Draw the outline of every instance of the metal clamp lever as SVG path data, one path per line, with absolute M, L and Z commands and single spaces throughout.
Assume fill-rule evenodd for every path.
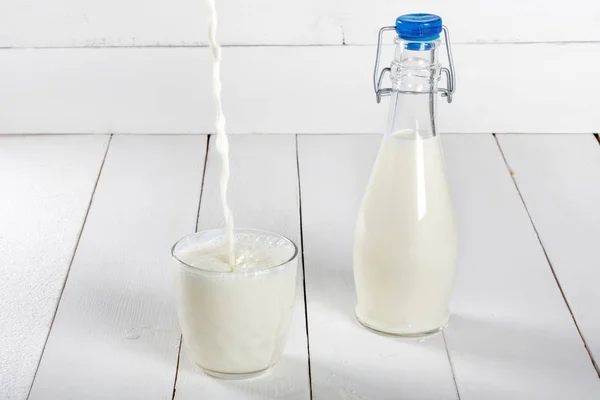
M 381 88 L 382 81 L 384 76 L 386 72 L 391 72 L 391 68 L 387 67 L 382 70 L 379 75 L 379 68 L 382 40 L 384 32 L 394 30 L 395 32 L 395 26 L 388 26 L 382 27 L 379 31 L 378 38 L 375 64 L 373 78 L 374 89 L 376 96 L 377 103 L 381 103 L 381 97 L 389 95 L 392 90 L 391 88 Z

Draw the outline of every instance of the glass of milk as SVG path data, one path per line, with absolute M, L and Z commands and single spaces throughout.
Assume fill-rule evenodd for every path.
M 232 268 L 229 263 L 229 248 L 226 241 L 225 229 L 218 229 L 194 233 L 179 240 L 172 248 L 172 255 L 177 260 L 176 281 L 179 320 L 184 340 L 194 361 L 209 375 L 229 379 L 252 377 L 267 371 L 277 363 L 283 351 L 290 325 L 295 294 L 298 249 L 290 239 L 273 233 L 248 229 L 234 229 L 236 265 Z

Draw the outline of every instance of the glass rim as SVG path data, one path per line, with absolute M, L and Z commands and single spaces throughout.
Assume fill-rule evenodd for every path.
M 293 254 L 282 262 L 262 269 L 249 271 L 215 271 L 193 266 L 180 259 L 175 252 L 177 246 L 184 240 L 190 237 L 211 232 L 215 233 L 218 232 L 226 233 L 224 228 L 217 228 L 198 231 L 187 235 L 177 240 L 171 248 L 171 256 L 183 267 L 196 273 L 220 275 L 233 275 L 237 276 L 250 275 L 255 275 L 267 272 L 284 266 L 297 258 L 299 251 L 298 247 L 293 240 L 283 235 L 269 231 L 259 229 L 245 228 L 234 228 L 234 235 L 238 232 L 247 232 L 251 233 L 272 235 L 288 241 L 293 247 Z

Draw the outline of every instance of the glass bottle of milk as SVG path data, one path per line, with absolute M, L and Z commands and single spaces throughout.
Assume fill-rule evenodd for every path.
M 447 31 L 439 17 L 431 14 L 409 14 L 397 18 L 395 27 L 383 27 L 380 32 L 374 78 L 374 84 L 378 103 L 382 96 L 390 96 L 389 117 L 386 130 L 357 217 L 354 248 L 354 276 L 358 303 L 356 309 L 357 318 L 365 326 L 377 331 L 398 335 L 422 335 L 438 331 L 447 325 L 449 319 L 448 306 L 456 270 L 457 244 L 456 222 L 448 186 L 436 119 L 436 99 L 439 93 L 450 102 L 454 89 L 454 72 Z M 383 33 L 388 30 L 396 30 L 395 55 L 390 68 L 385 68 L 379 76 L 379 58 Z M 440 35 L 444 31 L 450 69 L 442 68 L 439 61 Z M 389 72 L 392 82 L 391 88 L 381 88 L 382 80 Z M 438 88 L 441 72 L 446 76 L 447 88 Z

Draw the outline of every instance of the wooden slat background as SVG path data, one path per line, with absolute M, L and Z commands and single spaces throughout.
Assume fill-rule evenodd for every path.
M 469 0 L 458 3 L 445 0 L 413 1 L 382 0 L 373 5 L 359 0 L 259 1 L 230 0 L 216 2 L 221 16 L 219 36 L 224 44 L 234 47 L 224 49 L 224 104 L 230 133 L 374 133 L 382 131 L 387 107 L 375 104 L 371 81 L 376 33 L 380 26 L 392 24 L 398 14 L 421 11 L 441 14 L 452 31 L 457 74 L 457 91 L 453 105 L 441 104 L 439 125 L 444 133 L 592 133 L 600 131 L 599 102 L 600 82 L 596 77 L 596 65 L 600 64 L 600 3 L 593 0 L 577 0 L 549 5 L 546 0 L 487 2 Z M 32 0 L 22 1 L 10 0 L 0 6 L 0 133 L 214 133 L 214 116 L 210 86 L 211 66 L 205 45 L 206 11 L 202 1 L 74 0 Z M 391 61 L 389 52 L 383 56 L 383 66 Z
M 220 36 L 224 44 L 251 45 L 277 44 L 284 45 L 327 44 L 371 44 L 379 27 L 393 24 L 397 15 L 414 12 L 431 12 L 443 16 L 447 25 L 451 26 L 457 43 L 471 42 L 599 41 L 600 35 L 596 22 L 600 17 L 600 4 L 594 0 L 575 0 L 568 2 L 555 2 L 550 6 L 546 0 L 483 2 L 476 0 L 453 2 L 445 0 L 378 0 L 375 4 L 357 0 L 316 0 L 294 1 L 259 0 L 225 0 L 216 2 L 221 17 Z M 206 44 L 206 11 L 202 1 L 188 0 L 171 1 L 167 0 L 107 0 L 100 2 L 93 0 L 24 0 L 1 3 L 0 8 L 0 47 L 49 46 L 173 46 Z
M 214 131 L 214 111 L 211 91 L 209 50 L 205 48 L 113 48 L 109 49 L 36 49 L 0 50 L 0 133 L 209 133 Z M 236 47 L 224 49 L 223 75 L 224 83 L 223 102 L 230 133 L 376 133 L 382 131 L 387 113 L 387 98 L 379 106 L 375 101 L 371 81 L 374 48 L 370 46 L 339 46 L 285 47 Z M 510 44 L 456 45 L 454 49 L 458 79 L 455 101 L 450 105 L 440 98 L 440 131 L 454 133 L 592 133 L 600 129 L 599 104 L 600 81 L 594 78 L 600 55 L 600 43 L 594 44 Z

